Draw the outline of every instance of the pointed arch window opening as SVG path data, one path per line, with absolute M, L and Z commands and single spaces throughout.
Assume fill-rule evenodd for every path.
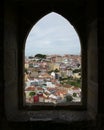
M 24 104 L 27 105 L 39 105 L 43 106 L 45 105 L 60 106 L 81 103 L 82 78 L 81 73 L 81 47 L 79 38 L 73 26 L 64 18 L 60 15 L 56 13 L 52 12 L 45 16 L 37 22 L 31 30 L 27 38 L 25 46 L 25 54 L 24 75 Z

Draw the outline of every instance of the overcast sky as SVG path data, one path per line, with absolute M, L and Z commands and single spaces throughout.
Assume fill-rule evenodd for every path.
M 56 13 L 52 12 L 41 19 L 34 25 L 29 34 L 26 41 L 25 50 L 25 56 L 33 56 L 37 54 L 60 54 L 62 55 L 67 54 L 80 54 L 80 50 L 81 51 L 79 38 L 75 30 L 71 24 L 63 17 L 60 15 Z

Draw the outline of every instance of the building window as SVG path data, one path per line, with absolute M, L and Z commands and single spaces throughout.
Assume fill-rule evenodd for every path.
M 54 105 L 54 107 L 63 108 L 73 105 L 75 106 L 81 104 L 82 100 L 82 69 L 81 46 L 80 41 L 78 35 L 75 30 L 74 28 L 65 18 L 58 14 L 54 12 L 48 14 L 38 21 L 31 30 L 27 38 L 25 46 L 24 63 L 24 84 L 23 88 L 24 94 L 23 98 L 25 107 L 32 107 L 37 108 L 41 107 L 42 109 L 47 108 L 47 110 L 50 106 L 50 110 Z

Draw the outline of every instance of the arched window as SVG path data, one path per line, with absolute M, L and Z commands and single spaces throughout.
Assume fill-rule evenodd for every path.
M 82 77 L 81 70 L 81 46 L 79 38 L 77 33 L 72 25 L 65 18 L 58 14 L 54 12 L 48 14 L 38 21 L 31 30 L 27 38 L 25 46 L 25 54 L 24 75 L 24 103 L 27 107 L 28 105 L 39 106 L 64 106 L 68 105 L 69 106 L 73 104 L 76 105 L 81 102 Z

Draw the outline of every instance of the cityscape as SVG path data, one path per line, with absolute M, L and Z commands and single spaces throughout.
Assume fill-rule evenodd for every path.
M 81 57 L 80 55 L 68 54 L 62 55 L 54 54 L 50 55 L 42 54 L 35 54 L 37 55 L 25 57 L 24 70 L 24 95 L 25 103 L 28 104 L 57 104 L 67 104 L 73 102 L 81 102 L 81 78 L 82 80 L 81 73 Z

